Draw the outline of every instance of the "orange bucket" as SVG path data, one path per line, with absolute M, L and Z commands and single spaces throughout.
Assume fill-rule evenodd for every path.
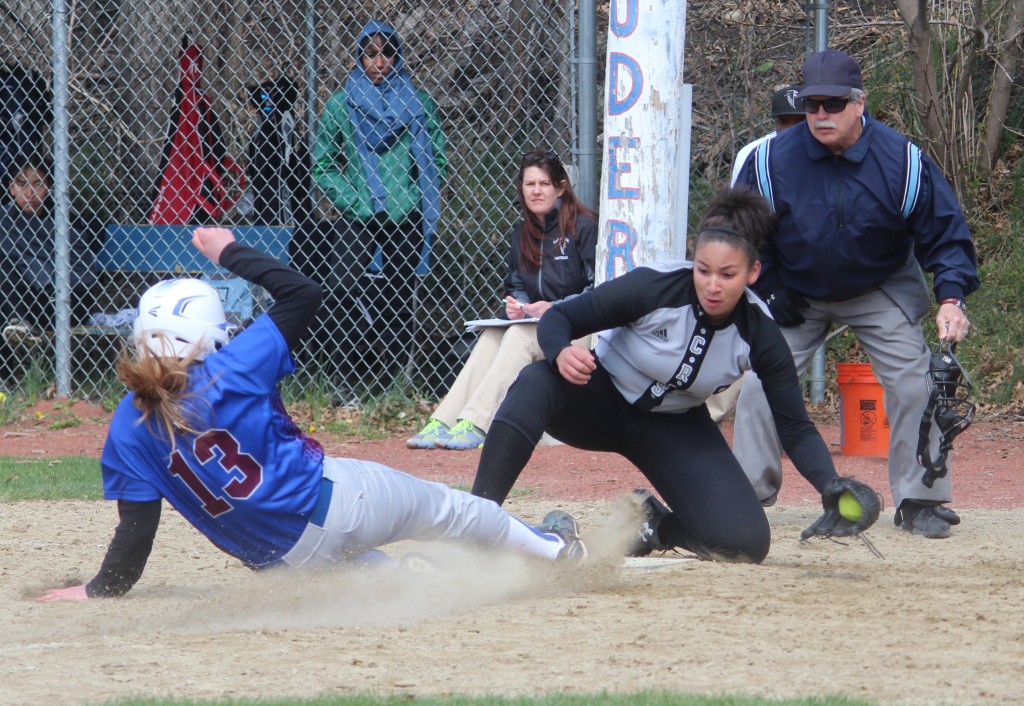
M 869 363 L 838 363 L 837 382 L 840 399 L 840 438 L 841 454 L 845 456 L 887 457 L 890 437 L 889 422 L 885 413 L 883 389 L 874 376 Z

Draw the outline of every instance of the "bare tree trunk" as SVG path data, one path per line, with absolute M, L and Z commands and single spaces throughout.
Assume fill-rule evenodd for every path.
M 749 22 L 749 18 L 753 16 L 749 2 L 740 5 L 741 17 L 740 24 L 742 77 L 744 99 L 747 123 L 751 140 L 758 136 L 759 126 L 764 122 L 756 119 L 764 114 L 763 106 L 759 105 L 754 95 L 752 63 L 752 35 L 754 31 Z
M 983 175 L 990 173 L 1000 155 L 1000 145 L 1013 87 L 1013 78 L 1016 73 L 1020 55 L 1019 40 L 1024 27 L 1024 0 L 1013 0 L 1005 29 L 1004 38 L 997 56 L 989 102 L 989 109 L 984 122 L 984 145 L 979 158 L 978 170 Z
M 946 164 L 947 154 L 946 141 L 940 115 L 936 77 L 931 58 L 930 32 L 927 0 L 893 0 L 893 4 L 907 28 L 909 53 L 911 57 L 914 95 L 914 102 L 923 125 L 925 149 L 943 168 L 949 174 L 953 165 Z

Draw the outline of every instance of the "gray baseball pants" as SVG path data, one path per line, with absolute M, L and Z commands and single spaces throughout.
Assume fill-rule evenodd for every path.
M 320 493 L 329 492 L 329 505 L 322 520 L 312 520 L 294 547 L 282 557 L 283 562 L 295 567 L 308 563 L 335 563 L 354 559 L 377 547 L 401 540 L 463 542 L 486 548 L 498 547 L 508 539 L 512 517 L 495 503 L 449 487 L 443 484 L 427 481 L 377 463 L 355 459 L 326 457 L 324 461 L 324 480 Z

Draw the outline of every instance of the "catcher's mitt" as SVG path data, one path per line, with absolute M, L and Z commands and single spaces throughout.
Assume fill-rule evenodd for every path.
M 867 485 L 848 477 L 837 477 L 828 482 L 822 494 L 823 515 L 800 534 L 803 541 L 816 536 L 825 538 L 856 536 L 868 529 L 878 519 L 881 508 L 880 497 Z M 841 500 L 845 493 L 849 493 L 849 497 Z M 859 517 L 857 512 L 859 506 Z

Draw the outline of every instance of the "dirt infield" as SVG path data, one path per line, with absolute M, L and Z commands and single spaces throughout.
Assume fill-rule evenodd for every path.
M 526 694 L 657 689 L 705 693 L 742 692 L 767 696 L 845 694 L 885 704 L 1024 704 L 1024 538 L 1024 497 L 1017 471 L 1024 443 L 1024 425 L 1014 419 L 979 423 L 956 442 L 956 507 L 965 519 L 948 540 L 923 540 L 893 528 L 891 506 L 869 535 L 885 558 L 877 560 L 861 543 L 798 542 L 798 534 L 819 512 L 804 482 L 790 473 L 777 506 L 767 510 L 775 538 L 770 556 L 761 566 L 723 565 L 670 555 L 639 566 L 612 560 L 624 542 L 617 495 L 643 482 L 621 458 L 560 447 L 540 447 L 521 483 L 532 492 L 509 501 L 511 511 L 535 521 L 556 504 L 576 513 L 599 560 L 587 570 L 568 572 L 507 557 L 465 555 L 440 546 L 427 548 L 439 561 L 464 566 L 426 575 L 401 569 L 254 574 L 218 551 L 172 512 L 165 512 L 150 565 L 138 586 L 125 599 L 42 605 L 30 600 L 41 588 L 94 575 L 116 520 L 113 504 L 102 502 L 23 502 L 0 505 L 0 704 L 80 704 L 131 695 L 218 696 L 306 696 L 323 693 Z M 370 458 L 454 484 L 469 484 L 479 452 L 407 452 L 399 439 L 367 442 L 324 439 L 330 453 Z M 72 428 L 46 432 L 31 423 L 0 429 L 1 455 L 97 454 L 102 443 L 102 419 Z M 835 456 L 841 471 L 868 481 L 886 498 L 884 460 Z M 826 440 L 835 445 L 839 431 L 826 421 L 822 426 Z

